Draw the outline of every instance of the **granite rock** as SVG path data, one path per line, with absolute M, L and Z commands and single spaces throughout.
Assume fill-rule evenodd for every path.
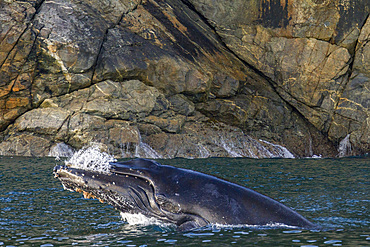
M 88 0 L 22 1 L 13 0 L 0 2 L 0 155 L 28 155 L 32 156 L 65 155 L 96 142 L 117 157 L 199 157 L 222 156 L 245 157 L 304 157 L 318 155 L 325 157 L 366 154 L 370 148 L 369 132 L 370 34 L 369 6 L 366 0 L 349 1 L 345 0 L 254 1 L 164 0 Z

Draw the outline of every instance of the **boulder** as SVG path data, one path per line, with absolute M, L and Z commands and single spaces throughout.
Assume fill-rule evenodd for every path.
M 21 132 L 25 131 L 30 132 L 41 134 L 45 134 L 49 135 L 54 134 L 61 130 L 71 113 L 67 110 L 59 108 L 37 108 L 39 109 L 34 109 L 24 114 L 16 120 L 14 126 L 17 130 L 17 132 Z
M 15 156 L 13 155 L 22 156 L 28 156 L 41 157 L 48 156 L 52 143 L 50 140 L 37 136 L 30 134 L 19 134 L 21 135 L 13 136 L 7 138 L 0 143 L 0 155 L 9 156 Z

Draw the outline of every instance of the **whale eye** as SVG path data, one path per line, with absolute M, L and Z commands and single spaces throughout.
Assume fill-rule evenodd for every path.
M 179 213 L 181 210 L 181 208 L 179 204 L 173 202 L 163 195 L 157 195 L 156 197 L 156 201 L 158 205 L 159 205 L 162 210 L 167 211 L 173 213 Z

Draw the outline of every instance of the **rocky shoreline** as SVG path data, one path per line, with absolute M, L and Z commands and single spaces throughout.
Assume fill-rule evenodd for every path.
M 155 158 L 238 157 L 266 158 L 271 157 L 332 157 L 367 154 L 370 149 L 370 28 L 369 7 L 366 0 L 304 1 L 230 1 L 156 0 L 64 1 L 31 0 L 27 1 L 8 0 L 0 2 L 0 155 L 43 156 L 68 156 L 73 151 L 95 143 L 118 158 L 135 156 Z

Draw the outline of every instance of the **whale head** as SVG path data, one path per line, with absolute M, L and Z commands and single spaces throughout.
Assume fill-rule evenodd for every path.
M 197 213 L 198 211 L 193 207 L 189 207 L 186 201 L 178 194 L 181 178 L 181 173 L 178 172 L 179 168 L 162 165 L 154 161 L 143 159 L 136 159 L 121 163 L 110 163 L 109 172 L 102 172 L 79 169 L 68 165 L 54 167 L 54 174 L 62 183 L 63 187 L 67 190 L 81 192 L 85 198 L 95 198 L 102 202 L 108 203 L 118 210 L 123 213 L 141 214 L 158 219 L 164 222 L 176 224 L 180 230 L 186 230 L 207 225 L 209 222 Z

